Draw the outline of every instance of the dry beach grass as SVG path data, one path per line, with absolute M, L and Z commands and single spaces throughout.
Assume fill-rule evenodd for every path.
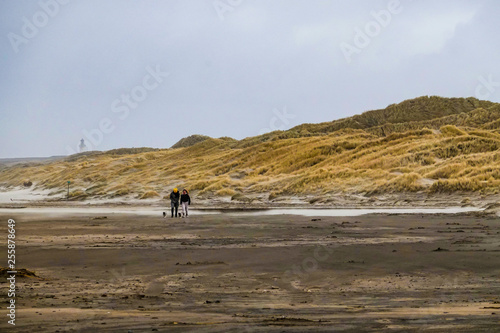
M 199 136 L 184 139 L 172 149 L 120 149 L 107 152 L 90 152 L 47 163 L 29 163 L 0 167 L 0 184 L 8 188 L 19 186 L 29 179 L 37 189 L 52 189 L 52 197 L 64 197 L 66 180 L 72 180 L 72 191 L 70 196 L 74 201 L 92 198 L 162 198 L 173 187 L 188 187 L 197 198 L 224 196 L 243 201 L 249 196 L 266 193 L 266 200 L 273 200 L 282 196 L 306 194 L 327 197 L 340 193 L 361 194 L 424 192 L 428 194 L 439 193 L 480 193 L 484 195 L 496 195 L 500 182 L 500 134 L 499 129 L 500 105 L 474 99 L 449 99 L 437 97 L 423 97 L 353 117 L 322 124 L 307 124 L 285 131 L 278 131 L 238 141 L 230 138 L 215 139 Z

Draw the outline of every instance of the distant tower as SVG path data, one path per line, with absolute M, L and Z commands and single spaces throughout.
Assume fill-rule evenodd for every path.
M 80 145 L 79 146 L 80 152 L 83 152 L 87 150 L 87 145 L 86 147 L 83 137 L 80 141 Z

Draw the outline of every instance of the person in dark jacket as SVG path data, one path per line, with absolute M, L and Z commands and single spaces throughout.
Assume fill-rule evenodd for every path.
M 188 206 L 189 206 L 191 202 L 190 197 L 187 190 L 185 189 L 183 189 L 180 199 L 182 208 L 182 217 L 187 217 L 188 215 Z
M 171 205 L 171 215 L 172 219 L 174 216 L 174 210 L 175 212 L 175 217 L 178 217 L 178 210 L 179 204 L 180 194 L 177 188 L 174 188 L 170 195 Z

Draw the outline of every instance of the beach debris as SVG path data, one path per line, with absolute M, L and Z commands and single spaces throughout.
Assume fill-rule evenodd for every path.
M 211 300 L 207 300 L 203 303 L 205 304 L 209 304 L 216 303 L 216 304 L 220 303 L 220 300 L 210 301 Z
M 450 250 L 438 247 L 437 249 L 433 250 L 433 252 L 443 252 L 448 251 Z
M 27 269 L 21 268 L 23 269 L 16 269 L 16 278 L 22 278 L 27 277 L 40 278 L 36 273 Z M 7 272 L 11 271 L 9 269 L 4 267 L 0 267 L 0 278 L 5 278 L 10 276 L 11 275 Z
M 174 265 L 227 265 L 225 262 L 221 261 L 204 261 L 200 262 L 196 261 L 192 263 L 193 262 L 187 261 L 189 262 L 183 263 L 178 262 Z

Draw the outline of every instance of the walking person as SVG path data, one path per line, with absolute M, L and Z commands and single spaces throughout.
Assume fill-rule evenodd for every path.
M 185 189 L 183 189 L 180 200 L 181 201 L 182 211 L 182 217 L 187 217 L 188 215 L 188 206 L 189 206 L 191 202 L 189 194 L 187 190 Z
M 180 194 L 177 188 L 174 188 L 170 195 L 171 205 L 171 215 L 172 219 L 174 216 L 174 210 L 175 212 L 175 217 L 178 217 L 178 210 L 179 204 Z

